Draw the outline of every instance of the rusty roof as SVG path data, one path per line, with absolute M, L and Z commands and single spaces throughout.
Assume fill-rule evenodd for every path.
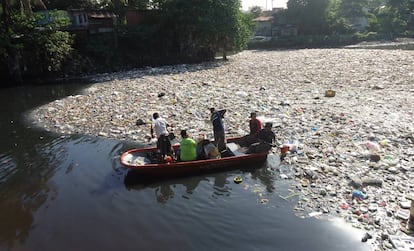
M 273 20 L 273 16 L 260 16 L 254 19 L 253 20 L 253 21 L 260 22 L 266 22 L 271 21 Z
M 117 16 L 112 12 L 106 11 L 88 11 L 87 13 L 89 17 L 94 18 L 100 19 L 109 18 L 113 18 Z

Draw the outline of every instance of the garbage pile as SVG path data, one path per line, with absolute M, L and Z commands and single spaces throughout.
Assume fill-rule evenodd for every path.
M 230 61 L 219 61 L 203 64 L 170 66 L 95 76 L 97 83 L 88 88 L 81 94 L 54 101 L 32 111 L 32 117 L 38 125 L 50 131 L 65 134 L 80 133 L 116 139 L 152 143 L 149 139 L 149 128 L 152 113 L 158 112 L 173 126 L 171 130 L 178 136 L 180 129 L 187 129 L 195 138 L 199 134 L 210 135 L 212 129 L 209 120 L 209 107 L 228 109 L 224 120 L 227 135 L 241 136 L 248 133 L 249 112 L 255 111 L 264 122 L 272 122 L 280 145 L 286 149 L 284 162 L 290 164 L 295 171 L 291 178 L 300 200 L 295 208 L 298 215 L 305 217 L 326 214 L 342 217 L 351 224 L 368 232 L 361 241 L 369 240 L 380 250 L 392 247 L 391 237 L 403 235 L 409 231 L 408 224 L 410 202 L 409 197 L 414 191 L 414 128 L 413 124 L 414 92 L 414 55 L 413 51 L 353 49 L 308 49 L 291 51 L 246 51 L 229 57 Z

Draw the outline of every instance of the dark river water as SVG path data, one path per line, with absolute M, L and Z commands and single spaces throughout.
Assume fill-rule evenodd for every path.
M 68 84 L 66 85 L 12 88 L 0 90 L 0 131 L 0 250 L 151 250 L 290 250 L 323 251 L 342 250 L 347 251 L 370 250 L 370 244 L 360 242 L 364 233 L 332 220 L 297 217 L 293 209 L 298 198 L 294 196 L 286 200 L 280 197 L 293 193 L 289 189 L 292 181 L 280 179 L 280 173 L 272 170 L 278 162 L 274 156 L 269 156 L 268 164 L 249 171 L 237 170 L 187 177 L 142 182 L 120 165 L 119 157 L 122 152 L 141 145 L 137 142 L 129 142 L 92 137 L 88 135 L 54 135 L 34 126 L 25 116 L 31 109 L 43 104 L 81 91 L 81 85 Z M 242 184 L 234 184 L 233 179 L 236 175 L 243 178 Z

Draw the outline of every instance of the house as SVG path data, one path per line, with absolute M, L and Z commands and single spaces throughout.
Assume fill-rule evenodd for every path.
M 274 8 L 270 11 L 263 12 L 263 16 L 260 16 L 252 20 L 256 23 L 255 29 L 253 31 L 254 37 L 263 36 L 268 37 L 291 36 L 297 36 L 297 26 L 288 23 L 286 16 L 286 8 Z
M 265 11 L 264 10 L 262 15 L 252 20 L 256 24 L 253 31 L 253 36 L 257 36 L 255 37 L 262 36 L 269 37 L 273 36 L 273 32 L 272 34 L 273 28 L 274 18 L 276 13 L 282 12 L 286 9 L 284 8 L 274 8 L 271 10 Z
M 252 20 L 256 23 L 256 24 L 253 31 L 254 36 L 268 36 L 268 37 L 272 36 L 272 28 L 273 16 L 260 16 Z
M 273 8 L 272 10 L 264 11 L 262 15 L 254 19 L 253 20 L 253 21 L 256 25 L 253 31 L 254 36 L 261 36 L 270 37 L 274 36 L 273 32 L 274 28 L 274 24 L 275 20 L 274 19 L 277 13 L 279 13 L 284 12 L 285 8 Z
M 115 27 L 116 25 L 117 17 L 113 12 L 105 11 L 90 11 L 86 14 L 88 15 L 89 24 L 88 29 L 91 34 L 95 33 L 99 33 L 114 32 Z
M 83 9 L 73 9 L 68 11 L 69 16 L 71 21 L 70 30 L 86 30 L 88 25 L 88 21 L 87 12 Z
M 272 36 L 275 37 L 293 36 L 297 36 L 298 33 L 296 25 L 289 23 L 286 13 L 287 9 L 282 8 L 278 8 L 273 14 L 272 32 Z
M 117 16 L 113 12 L 102 10 L 91 10 L 77 9 L 73 9 L 68 11 L 69 16 L 71 21 L 71 26 L 67 29 L 72 32 L 79 33 L 85 33 L 92 34 L 101 33 L 114 32 L 116 24 Z
M 144 10 L 128 9 L 130 10 L 126 10 L 125 15 L 128 27 L 135 27 L 143 24 L 147 24 L 148 23 L 153 24 L 158 22 L 159 15 L 159 11 L 157 10 Z
M 414 30 L 414 11 L 410 13 L 408 17 L 407 22 L 408 30 Z

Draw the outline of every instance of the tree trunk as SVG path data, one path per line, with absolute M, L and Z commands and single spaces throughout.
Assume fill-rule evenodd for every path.
M 227 53 L 225 48 L 223 48 L 223 60 L 227 60 L 225 61 L 229 60 L 227 58 Z
M 24 13 L 28 15 L 28 16 L 32 16 L 33 13 L 32 12 L 31 7 L 30 0 L 21 0 L 20 2 L 22 10 L 21 9 L 22 14 Z
M 6 60 L 10 77 L 13 81 L 14 82 L 20 84 L 23 82 L 22 77 L 22 75 L 20 65 L 20 61 L 19 52 L 16 50 L 11 48 L 7 48 L 6 56 Z
M 222 47 L 223 51 L 223 60 L 227 60 L 225 61 L 229 60 L 227 58 L 227 49 L 226 51 L 227 47 L 227 39 L 224 39 L 223 48 Z
M 8 0 L 1 0 L 1 3 L 3 12 L 1 18 L 7 27 L 11 22 L 10 11 L 10 8 Z
M 41 0 L 36 0 L 35 3 L 39 6 L 40 6 L 45 10 L 47 10 L 47 8 L 43 1 Z

